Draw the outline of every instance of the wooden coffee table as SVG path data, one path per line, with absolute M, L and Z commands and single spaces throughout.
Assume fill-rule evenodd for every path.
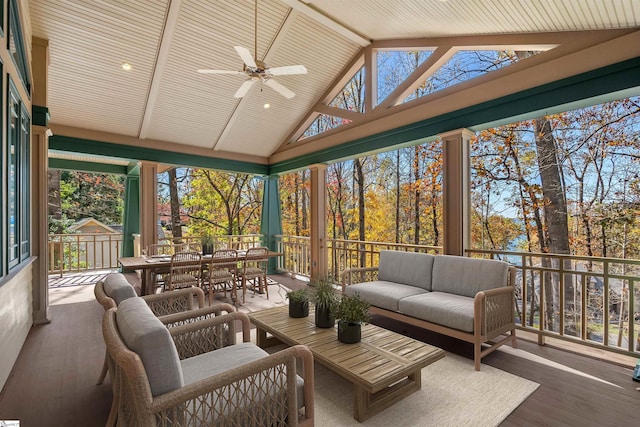
M 445 356 L 445 352 L 438 348 L 371 324 L 363 326 L 361 343 L 354 344 L 344 344 L 337 340 L 337 327 L 325 329 L 315 327 L 313 308 L 307 318 L 289 318 L 287 306 L 259 311 L 248 315 L 257 328 L 257 344 L 262 348 L 282 342 L 291 345 L 303 344 L 309 347 L 317 361 L 330 370 L 351 382 L 354 386 L 354 418 L 361 422 L 397 402 L 421 388 L 421 369 Z

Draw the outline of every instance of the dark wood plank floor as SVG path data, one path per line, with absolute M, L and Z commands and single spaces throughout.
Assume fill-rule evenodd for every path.
M 111 400 L 110 384 L 108 379 L 100 386 L 95 385 L 104 358 L 104 348 L 100 327 L 103 310 L 95 301 L 51 306 L 52 324 L 35 326 L 28 337 L 12 374 L 0 396 L 0 419 L 20 419 L 21 427 L 62 426 L 100 426 L 105 424 Z M 640 394 L 636 389 L 640 384 L 632 381 L 632 359 L 621 359 L 625 365 L 605 361 L 550 346 L 539 346 L 533 342 L 519 339 L 519 351 L 497 351 L 482 359 L 484 363 L 542 384 L 539 388 L 504 421 L 503 426 L 625 426 L 638 425 Z M 468 344 L 383 318 L 373 317 L 372 322 L 471 358 L 472 349 Z M 278 281 L 289 288 L 305 286 L 300 282 L 282 276 Z M 539 361 L 549 361 L 558 365 L 550 366 Z M 523 354 L 538 360 L 525 359 L 518 354 Z M 575 372 L 582 372 L 593 377 L 579 375 Z

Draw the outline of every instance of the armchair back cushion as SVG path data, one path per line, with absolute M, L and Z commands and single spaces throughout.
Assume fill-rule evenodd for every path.
M 379 269 L 379 280 L 419 287 L 428 291 L 432 291 L 432 277 L 431 273 L 435 256 L 428 254 L 386 250 L 380 252 Z
M 137 295 L 134 288 L 126 279 L 123 274 L 114 273 L 107 275 L 103 282 L 103 286 L 105 294 L 113 299 L 116 303 L 117 306 L 126 299 L 138 296 Z
M 508 285 L 508 280 L 509 264 L 505 262 L 497 260 L 479 259 L 464 257 L 444 255 L 439 255 L 435 257 L 433 265 L 432 290 L 438 292 L 444 292 L 474 298 L 477 292 L 499 287 Z
M 127 299 L 118 305 L 117 318 L 117 325 L 126 346 L 139 355 L 146 371 L 152 395 L 156 396 L 179 388 L 184 385 L 184 381 L 178 353 L 168 330 L 153 313 L 143 299 L 138 297 Z

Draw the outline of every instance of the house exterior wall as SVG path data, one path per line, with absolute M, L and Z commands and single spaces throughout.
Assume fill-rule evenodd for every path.
M 32 310 L 32 262 L 7 278 L 0 288 L 0 389 L 3 388 L 17 359 L 24 342 L 33 323 Z

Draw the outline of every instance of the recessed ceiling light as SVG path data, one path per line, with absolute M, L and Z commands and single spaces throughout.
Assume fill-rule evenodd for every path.
M 121 64 L 122 69 L 126 71 L 130 71 L 132 68 L 131 64 L 125 62 Z
M 269 103 L 265 103 L 263 107 L 266 109 L 269 109 L 270 108 L 270 104 Z

